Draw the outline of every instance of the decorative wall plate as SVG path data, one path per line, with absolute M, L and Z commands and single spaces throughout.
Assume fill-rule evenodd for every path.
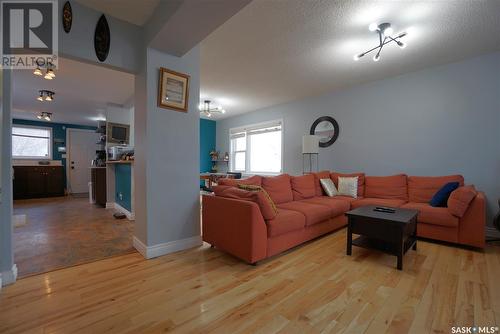
M 110 31 L 108 23 L 106 18 L 104 14 L 99 18 L 95 29 L 94 40 L 94 46 L 97 58 L 102 62 L 104 62 L 109 54 L 110 46 Z
M 66 1 L 63 7 L 62 16 L 62 18 L 63 28 L 66 33 L 69 33 L 71 29 L 72 25 L 72 9 L 69 1 Z

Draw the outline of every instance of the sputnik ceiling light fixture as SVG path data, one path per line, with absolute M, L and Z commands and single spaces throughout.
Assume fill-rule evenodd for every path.
M 203 104 L 200 104 L 199 107 L 200 113 L 208 117 L 212 117 L 212 114 L 216 113 L 225 114 L 226 111 L 221 107 L 211 107 L 210 105 L 211 101 L 209 100 L 204 100 Z
M 380 59 L 380 55 L 383 47 L 388 44 L 393 42 L 397 44 L 402 49 L 406 47 L 406 44 L 400 40 L 402 38 L 408 34 L 405 32 L 401 32 L 396 36 L 392 37 L 393 29 L 390 23 L 382 23 L 377 25 L 376 23 L 369 24 L 369 30 L 378 34 L 379 40 L 379 45 L 362 53 L 355 55 L 354 58 L 355 61 L 359 60 L 362 57 L 372 52 L 377 51 L 373 58 L 376 63 Z
M 53 80 L 55 77 L 56 76 L 54 70 L 53 71 L 54 66 L 52 63 L 48 63 L 44 66 L 37 62 L 37 66 L 35 70 L 33 72 L 34 75 L 38 76 L 42 76 L 47 80 Z M 44 76 L 42 69 L 44 67 L 45 67 L 46 67 L 46 72 Z

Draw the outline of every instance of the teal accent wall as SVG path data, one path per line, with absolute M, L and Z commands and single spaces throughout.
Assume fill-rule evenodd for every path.
M 212 120 L 200 119 L 200 172 L 209 172 L 211 169 L 211 160 L 209 154 L 211 151 L 216 149 L 216 122 Z
M 131 168 L 131 164 L 114 164 L 115 172 L 115 202 L 124 208 L 131 212 Z
M 20 125 L 37 126 L 44 127 L 52 129 L 52 160 L 57 160 L 62 161 L 63 169 L 66 174 L 66 159 L 61 156 L 65 153 L 58 152 L 58 148 L 66 146 L 66 128 L 84 129 L 91 130 L 95 130 L 98 128 L 91 126 L 87 126 L 72 124 L 60 123 L 48 122 L 36 121 L 17 119 L 13 119 L 13 125 Z M 66 178 L 64 178 L 64 184 L 66 188 Z M 97 151 L 97 144 L 96 149 Z

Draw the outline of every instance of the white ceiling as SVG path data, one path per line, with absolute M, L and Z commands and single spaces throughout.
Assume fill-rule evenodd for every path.
M 254 0 L 204 40 L 201 49 L 201 100 L 208 98 L 223 106 L 228 112 L 224 115 L 217 115 L 212 118 L 220 119 L 290 101 L 324 93 L 346 87 L 459 60 L 500 49 L 500 1 L 362 1 L 292 0 L 282 1 Z M 370 55 L 355 62 L 352 56 L 377 45 L 377 35 L 368 31 L 368 25 L 373 22 L 391 22 L 396 32 L 407 31 L 409 35 L 403 39 L 409 44 L 403 51 L 395 45 L 384 46 L 380 61 L 375 63 Z
M 13 118 L 36 120 L 37 113 L 44 111 L 53 113 L 52 120 L 54 122 L 88 125 L 95 125 L 98 119 L 104 119 L 106 112 L 106 108 L 109 104 L 114 105 L 123 105 L 129 103 L 133 97 L 134 91 L 134 75 L 114 70 L 100 66 L 84 63 L 60 57 L 58 67 L 55 71 L 57 77 L 53 80 L 47 80 L 41 77 L 33 75 L 32 70 L 19 70 L 13 72 Z M 40 89 L 55 91 L 55 99 L 51 102 L 41 102 L 36 99 Z
M 85 6 L 122 20 L 142 27 L 150 18 L 160 2 L 160 0 L 78 0 L 76 1 Z

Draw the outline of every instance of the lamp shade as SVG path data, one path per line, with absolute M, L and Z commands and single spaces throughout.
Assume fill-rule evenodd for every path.
M 304 135 L 302 139 L 302 153 L 305 154 L 315 154 L 319 153 L 319 137 L 314 135 Z

